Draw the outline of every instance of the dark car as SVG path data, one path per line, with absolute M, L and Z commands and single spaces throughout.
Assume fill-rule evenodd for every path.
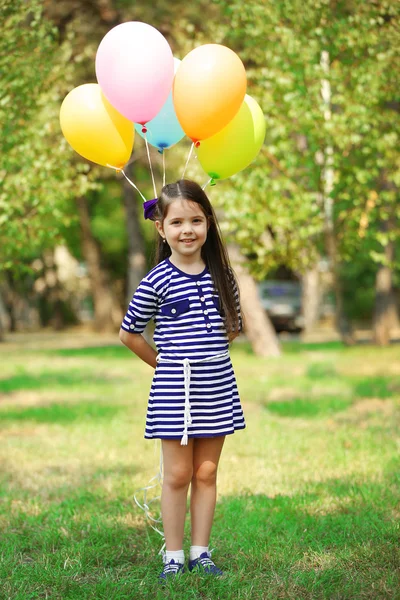
M 302 315 L 302 294 L 300 282 L 295 281 L 266 280 L 258 284 L 258 289 L 261 302 L 269 317 L 273 325 L 277 331 L 294 331 L 298 332 L 302 330 L 304 326 L 304 319 Z

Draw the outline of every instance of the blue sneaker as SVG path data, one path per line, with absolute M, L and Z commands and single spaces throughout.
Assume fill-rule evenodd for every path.
M 205 552 L 200 555 L 200 557 L 193 560 L 189 560 L 189 570 L 190 572 L 196 569 L 203 574 L 209 575 L 220 576 L 224 575 L 223 571 L 218 568 L 211 559 L 211 552 Z
M 184 573 L 184 565 L 175 561 L 174 559 L 170 559 L 172 560 L 164 564 L 163 570 L 159 576 L 159 581 L 164 584 L 167 580 L 169 578 L 175 577 L 176 575 Z

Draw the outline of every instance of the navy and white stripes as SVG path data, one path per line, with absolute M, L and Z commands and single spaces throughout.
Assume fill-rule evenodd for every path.
M 227 352 L 229 346 L 223 321 L 219 308 L 219 299 L 214 290 L 211 277 L 207 267 L 199 275 L 191 275 L 181 271 L 166 259 L 149 272 L 137 288 L 123 321 L 122 328 L 130 333 L 141 333 L 152 317 L 155 323 L 154 341 L 160 356 L 170 361 L 158 363 L 152 383 L 147 414 L 145 438 L 181 439 L 184 428 L 185 398 L 185 385 L 182 365 L 173 361 L 191 360 L 190 405 L 191 422 L 187 429 L 188 437 L 210 437 L 229 434 L 245 426 L 234 374 L 229 356 L 208 362 L 207 358 Z M 203 358 L 206 362 L 195 363 Z

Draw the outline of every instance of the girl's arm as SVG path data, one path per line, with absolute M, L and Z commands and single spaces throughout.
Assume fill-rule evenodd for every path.
M 140 358 L 155 369 L 157 365 L 156 359 L 157 353 L 146 341 L 143 336 L 139 333 L 130 333 L 121 328 L 120 330 L 119 337 L 122 343 L 127 347 Z

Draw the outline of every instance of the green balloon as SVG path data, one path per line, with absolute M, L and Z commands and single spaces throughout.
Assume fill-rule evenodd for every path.
M 226 179 L 246 168 L 257 156 L 263 144 L 266 130 L 266 122 L 262 111 L 258 103 L 247 94 L 238 112 L 226 127 L 212 137 L 202 140 L 197 150 L 197 157 L 202 167 L 208 175 L 214 179 Z

